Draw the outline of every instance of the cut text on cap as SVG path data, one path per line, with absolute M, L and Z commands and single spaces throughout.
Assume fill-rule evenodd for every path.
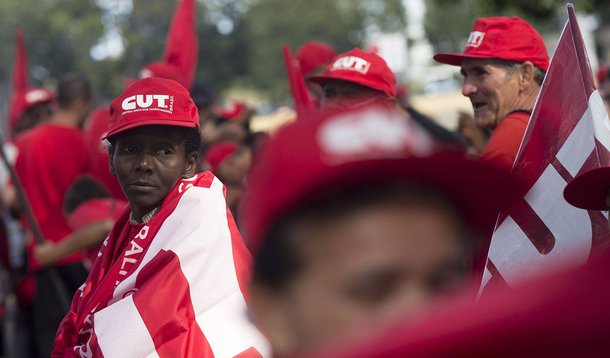
M 353 56 L 348 56 L 337 59 L 331 67 L 331 71 L 340 70 L 349 70 L 358 72 L 366 75 L 370 69 L 371 63 L 359 57 Z
M 125 98 L 122 103 L 123 114 L 134 112 L 156 110 L 168 113 L 173 113 L 174 96 L 167 95 L 149 94 L 144 95 L 140 94 L 141 95 L 135 95 Z
M 475 48 L 480 46 L 485 36 L 485 32 L 476 31 L 472 31 L 469 36 L 466 46 L 467 47 L 475 47 Z

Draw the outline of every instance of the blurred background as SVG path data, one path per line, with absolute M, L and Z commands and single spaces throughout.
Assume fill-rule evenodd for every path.
M 285 0 L 199 0 L 197 14 L 199 38 L 199 61 L 197 82 L 210 86 L 219 98 L 243 99 L 254 105 L 262 115 L 291 102 L 281 55 L 281 45 L 288 44 L 294 50 L 305 41 L 313 39 L 331 43 L 340 54 L 354 47 L 377 50 L 395 72 L 400 83 L 408 86 L 413 94 L 413 103 L 423 112 L 432 116 L 448 128 L 455 127 L 457 109 L 470 110 L 470 103 L 459 94 L 460 80 L 457 67 L 438 65 L 431 58 L 436 51 L 461 51 L 475 18 L 483 16 L 519 16 L 528 20 L 543 34 L 551 54 L 566 18 L 565 2 L 550 0 Z M 165 38 L 177 1 L 170 0 L 0 0 L 0 71 L 0 112 L 6 114 L 14 50 L 14 34 L 18 27 L 24 31 L 32 85 L 54 87 L 56 79 L 66 72 L 77 70 L 89 75 L 96 89 L 98 104 L 105 104 L 124 89 L 124 79 L 135 78 L 143 65 L 161 59 Z M 580 25 L 587 42 L 593 70 L 605 65 L 610 52 L 610 7 L 605 0 L 573 0 L 580 15 Z

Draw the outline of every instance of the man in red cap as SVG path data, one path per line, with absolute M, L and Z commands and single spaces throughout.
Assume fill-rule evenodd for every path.
M 336 52 L 333 47 L 325 43 L 317 41 L 308 41 L 301 46 L 296 52 L 295 57 L 299 63 L 300 70 L 302 75 L 305 80 L 308 90 L 317 103 L 321 98 L 324 93 L 319 85 L 310 81 L 310 77 L 321 75 L 324 71 L 325 67 L 335 58 Z
M 117 177 L 130 205 L 123 211 L 102 247 L 88 278 L 74 296 L 71 309 L 58 328 L 52 356 L 140 357 L 149 356 L 188 357 L 262 357 L 266 342 L 247 320 L 243 293 L 250 268 L 251 257 L 242 240 L 225 202 L 223 184 L 209 172 L 195 174 L 201 142 L 197 109 L 187 90 L 175 81 L 151 77 L 134 83 L 110 104 L 110 124 L 106 137 L 110 143 L 109 151 L 111 170 Z
M 16 95 L 12 116 L 10 119 L 11 134 L 15 137 L 28 130 L 49 119 L 52 114 L 52 110 L 51 106 L 56 98 L 53 92 L 43 88 L 31 87 Z
M 549 65 L 549 57 L 542 37 L 529 23 L 517 17 L 492 17 L 477 19 L 469 36 L 463 53 L 439 53 L 433 57 L 438 62 L 461 67 L 461 72 L 464 78 L 462 94 L 470 99 L 473 107 L 476 124 L 481 128 L 494 131 L 482 156 L 483 159 L 511 169 L 517 154 L 542 82 Z
M 476 233 L 494 222 L 496 210 L 518 193 L 517 185 L 505 171 L 465 157 L 460 153 L 440 151 L 425 132 L 394 109 L 376 105 L 349 111 L 317 114 L 282 128 L 261 150 L 249 179 L 249 190 L 244 200 L 243 224 L 255 259 L 249 304 L 253 321 L 268 338 L 275 353 L 281 355 L 315 347 L 366 327 L 375 327 L 399 316 L 418 316 L 432 300 L 445 296 L 462 285 L 466 279 L 469 260 L 477 246 Z M 492 198 L 486 193 L 499 185 L 504 189 Z
M 384 102 L 390 106 L 396 106 L 396 78 L 383 59 L 377 55 L 355 48 L 349 52 L 339 55 L 327 66 L 323 75 L 310 77 L 309 80 L 322 86 L 323 92 L 320 102 L 320 109 L 339 108 L 349 108 L 369 104 L 377 101 Z

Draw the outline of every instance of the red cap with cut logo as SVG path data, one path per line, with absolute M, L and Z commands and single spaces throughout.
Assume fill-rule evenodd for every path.
M 309 118 L 289 124 L 281 129 L 261 148 L 249 179 L 249 189 L 244 199 L 243 208 L 244 229 L 248 243 L 256 256 L 275 222 L 284 215 L 305 202 L 345 188 L 395 181 L 415 182 L 436 188 L 454 201 L 469 227 L 480 229 L 492 228 L 499 209 L 522 192 L 522 185 L 503 170 L 466 157 L 461 152 L 449 151 L 437 147 L 429 135 L 415 123 L 408 120 L 396 110 L 375 104 L 346 111 L 330 111 L 310 114 Z M 498 186 L 504 189 L 497 191 Z
M 434 55 L 434 59 L 439 62 L 460 67 L 464 58 L 483 59 L 500 59 L 508 61 L 520 62 L 529 61 L 546 72 L 549 66 L 549 56 L 544 42 L 541 36 L 531 24 L 517 17 L 490 17 L 477 19 L 467 41 L 463 53 L 439 53 Z
M 328 80 L 340 80 L 354 83 L 383 92 L 389 97 L 396 97 L 396 77 L 387 64 L 381 57 L 375 54 L 366 52 L 360 49 L 356 48 L 335 58 L 326 68 L 324 75 L 320 76 L 314 76 L 308 79 L 323 86 Z
M 120 96 L 110 103 L 110 115 L 109 132 L 101 139 L 106 139 L 126 130 L 146 125 L 164 125 L 194 128 L 199 128 L 199 117 L 197 108 L 186 89 L 176 81 L 154 77 L 149 77 L 132 83 Z

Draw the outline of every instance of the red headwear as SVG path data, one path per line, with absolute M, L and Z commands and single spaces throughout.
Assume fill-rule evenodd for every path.
M 544 41 L 538 32 L 527 22 L 517 17 L 491 17 L 487 18 L 481 18 L 476 21 L 469 37 L 463 53 L 441 53 L 434 55 L 434 59 L 439 62 L 451 65 L 460 66 L 464 58 L 490 59 L 494 58 L 518 62 L 530 61 L 536 66 L 546 72 L 549 66 L 549 56 Z
M 240 149 L 239 145 L 229 141 L 224 141 L 215 144 L 207 150 L 204 156 L 204 161 L 209 167 L 210 171 L 215 173 L 220 165 L 227 159 L 234 154 Z
M 110 103 L 110 119 L 109 130 L 103 139 L 111 137 L 116 134 L 132 128 L 147 125 L 166 125 L 193 128 L 199 128 L 199 117 L 197 108 L 186 89 L 175 81 L 155 77 L 151 77 L 134 82 L 117 98 Z
M 471 227 L 486 227 L 495 220 L 497 211 L 512 198 L 518 197 L 520 187 L 511 176 L 499 169 L 464 157 L 462 153 L 440 152 L 427 134 L 413 122 L 408 121 L 396 111 L 386 107 L 368 106 L 357 110 L 311 114 L 309 118 L 292 123 L 282 128 L 261 149 L 249 180 L 249 189 L 244 202 L 244 226 L 252 252 L 256 255 L 274 222 L 287 212 L 304 201 L 336 189 L 389 180 L 398 180 L 420 182 L 437 188 L 453 198 Z M 503 191 L 496 191 L 496 187 L 502 187 Z
M 296 51 L 295 56 L 299 64 L 302 75 L 306 77 L 313 70 L 321 66 L 324 66 L 331 62 L 336 55 L 335 49 L 331 46 L 325 43 L 316 41 L 309 41 L 305 43 Z
M 348 52 L 338 56 L 326 69 L 324 75 L 311 77 L 310 81 L 323 85 L 330 80 L 341 80 L 354 83 L 383 92 L 389 97 L 396 97 L 396 79 L 394 74 L 389 68 L 384 60 L 376 54 L 369 53 L 356 48 Z

